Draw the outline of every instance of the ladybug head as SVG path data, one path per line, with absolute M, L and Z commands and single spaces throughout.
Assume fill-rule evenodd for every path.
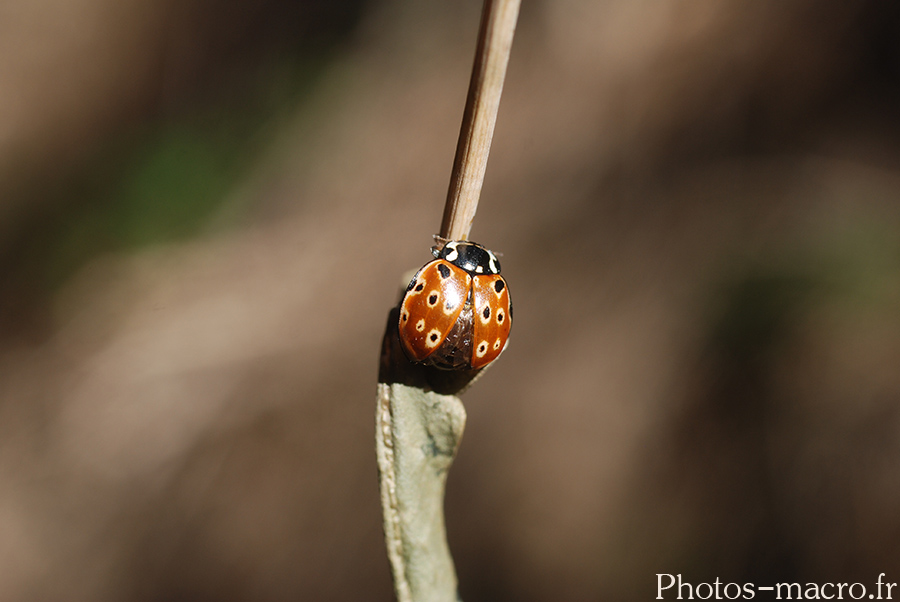
M 476 243 L 467 241 L 452 241 L 447 243 L 440 249 L 433 252 L 436 258 L 443 259 L 474 275 L 481 274 L 500 274 L 500 264 L 496 257 L 491 251 Z

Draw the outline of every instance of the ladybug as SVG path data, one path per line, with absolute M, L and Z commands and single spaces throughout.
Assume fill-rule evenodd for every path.
M 402 348 L 411 361 L 449 370 L 480 369 L 496 359 L 506 347 L 512 320 L 512 307 L 507 283 L 500 273 L 500 265 L 493 252 L 476 243 L 465 241 L 451 241 L 439 249 L 433 249 L 434 259 L 422 267 L 410 281 L 400 306 L 398 330 Z

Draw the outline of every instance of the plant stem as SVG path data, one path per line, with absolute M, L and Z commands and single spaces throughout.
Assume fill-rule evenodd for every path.
M 519 10 L 520 0 L 485 0 L 472 74 L 447 196 L 439 237 L 448 240 L 466 240 L 471 229 L 480 196 L 504 82 Z

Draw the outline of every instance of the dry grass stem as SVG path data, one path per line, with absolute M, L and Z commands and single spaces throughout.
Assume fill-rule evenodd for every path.
M 467 240 L 474 219 L 481 191 L 518 15 L 520 0 L 485 0 L 474 64 L 440 232 L 440 237 L 449 240 Z

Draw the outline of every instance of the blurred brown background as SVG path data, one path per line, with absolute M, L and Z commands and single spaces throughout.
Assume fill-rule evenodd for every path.
M 373 442 L 375 385 L 380 337 L 402 273 L 425 262 L 439 223 L 468 81 L 481 3 L 398 0 L 155 0 L 6 0 L 0 4 L 0 601 L 391 600 L 392 592 L 382 538 Z M 900 11 L 895 3 L 758 0 L 645 1 L 525 0 L 473 239 L 499 251 L 517 310 L 510 348 L 466 396 L 469 426 L 448 484 L 447 521 L 464 601 L 647 600 L 655 596 L 656 573 L 681 573 L 690 582 L 859 581 L 871 587 L 880 571 L 900 582 Z

